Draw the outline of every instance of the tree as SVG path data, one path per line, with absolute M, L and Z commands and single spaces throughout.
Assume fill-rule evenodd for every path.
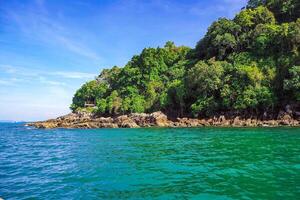
M 131 110 L 131 102 L 132 102 L 130 97 L 125 97 L 122 102 L 121 109 L 121 110 L 123 114 L 126 113 L 130 112 Z
M 119 113 L 122 102 L 122 100 L 119 96 L 117 91 L 114 90 L 110 95 L 110 96 L 107 97 L 107 108 L 109 113 L 112 114 L 117 114 Z
M 249 9 L 243 10 L 234 18 L 234 22 L 240 26 L 241 30 L 238 35 L 238 41 L 237 48 L 239 52 L 243 51 L 248 50 L 250 49 L 254 39 L 253 37 L 257 36 L 259 32 L 255 29 L 261 30 L 260 29 L 256 27 L 263 27 L 276 24 L 275 23 L 275 19 L 273 13 L 270 12 L 266 7 L 260 6 L 254 9 Z M 259 38 L 262 39 L 268 39 L 268 37 L 264 37 L 266 38 Z
M 249 0 L 248 3 L 247 7 L 250 8 L 255 8 L 259 6 L 265 6 L 270 9 L 271 12 L 273 12 L 279 22 L 289 22 L 297 20 L 300 16 L 300 2 L 297 0 Z
M 131 112 L 137 113 L 141 113 L 145 111 L 145 106 L 144 108 L 145 101 L 143 97 L 144 96 L 138 95 L 134 95 L 132 98 L 132 99 Z
M 196 102 L 191 105 L 191 110 L 194 117 L 198 117 L 199 114 L 202 115 L 210 116 L 217 110 L 218 104 L 214 98 L 213 96 L 209 97 L 200 97 Z
M 203 61 L 199 61 L 196 65 L 189 70 L 188 70 L 186 78 L 186 87 L 189 91 L 190 95 L 195 97 L 202 96 L 209 96 L 214 95 L 214 92 L 219 89 L 220 86 L 222 82 L 221 77 L 223 73 L 223 71 L 222 62 L 211 60 L 207 63 Z
M 77 108 L 81 107 L 85 107 L 84 106 L 86 102 L 91 103 L 95 103 L 96 99 L 99 99 L 103 97 L 106 93 L 108 89 L 108 85 L 105 83 L 100 83 L 96 80 L 94 80 L 86 83 L 79 89 L 76 92 L 73 98 L 73 102 L 71 106 L 71 108 L 74 112 Z
M 271 107 L 275 105 L 273 105 L 274 100 L 273 93 L 267 87 L 255 86 L 249 86 L 245 88 L 245 89 L 237 98 L 237 99 L 234 105 L 234 108 L 240 110 L 250 109 L 253 110 L 258 110 L 260 107 L 260 110 L 266 110 Z
M 254 29 L 257 25 L 262 24 L 275 24 L 276 21 L 274 16 L 272 12 L 269 11 L 266 7 L 260 6 L 254 9 L 250 9 L 242 10 L 239 14 L 238 13 L 234 19 L 234 23 L 235 22 L 239 25 L 240 25 L 243 31 L 248 31 Z
M 289 68 L 289 73 L 287 79 L 284 80 L 284 90 L 291 93 L 292 98 L 290 100 L 300 101 L 300 66 L 293 66 L 290 70 Z
M 169 110 L 174 110 L 176 111 L 182 116 L 184 112 L 185 106 L 184 97 L 185 99 L 185 92 L 186 92 L 184 83 L 180 80 L 175 80 L 168 85 L 167 96 L 167 103 L 166 103 Z
M 197 59 L 208 59 L 214 57 L 215 57 L 222 60 L 222 59 L 226 58 L 226 56 L 236 50 L 237 46 L 237 41 L 238 35 L 240 31 L 240 26 L 233 21 L 225 18 L 221 18 L 210 26 L 207 33 L 206 34 L 203 39 L 198 42 L 195 50 L 195 54 Z
M 107 110 L 107 103 L 106 99 L 98 99 L 96 104 L 97 108 L 97 113 L 101 114 L 105 114 Z
M 280 109 L 287 103 L 299 104 L 300 96 L 299 92 L 300 38 L 299 0 L 250 0 L 247 7 L 235 16 L 233 20 L 221 18 L 212 23 L 204 37 L 199 41 L 194 49 L 184 46 L 177 46 L 169 40 L 163 47 L 145 48 L 139 55 L 134 55 L 124 67 L 115 66 L 110 69 L 104 69 L 95 80 L 87 82 L 76 91 L 71 107 L 73 111 L 78 109 L 86 110 L 85 103 L 96 103 L 98 114 L 108 114 L 112 115 L 122 113 L 163 111 L 176 116 L 195 115 L 209 116 L 223 112 L 250 113 L 258 115 L 265 111 Z

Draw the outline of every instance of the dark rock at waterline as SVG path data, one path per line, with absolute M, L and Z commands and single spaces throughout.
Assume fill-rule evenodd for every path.
M 226 127 L 230 126 L 235 127 L 245 127 L 268 126 L 272 127 L 275 126 L 299 126 L 300 124 L 299 119 L 293 119 L 289 112 L 283 111 L 279 113 L 277 119 L 265 120 L 261 120 L 253 118 L 249 118 L 245 119 L 238 116 L 228 119 L 223 115 L 216 117 L 206 119 L 194 118 L 182 118 L 170 119 L 162 112 L 158 111 L 153 113 L 148 114 L 144 113 L 134 113 L 127 115 L 123 115 L 111 117 L 98 117 L 89 113 L 73 113 L 53 119 L 37 122 L 26 124 L 29 126 L 33 126 L 37 128 L 43 128 L 47 129 L 58 128 L 81 128 L 85 129 L 94 128 L 127 128 L 150 127 L 191 127 L 214 126 Z

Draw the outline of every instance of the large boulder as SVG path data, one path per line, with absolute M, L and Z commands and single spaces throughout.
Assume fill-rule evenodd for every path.
M 232 122 L 232 126 L 242 126 L 243 124 L 239 117 L 240 116 L 238 116 L 234 118 Z
M 203 126 L 200 120 L 199 119 L 189 118 L 177 118 L 176 126 L 181 127 L 196 127 Z
M 134 120 L 133 120 L 126 115 L 123 115 L 118 117 L 113 121 L 119 126 L 117 127 L 126 128 L 135 128 L 139 127 Z
M 114 121 L 114 119 L 110 117 L 102 117 L 98 118 L 95 118 L 94 121 L 101 123 L 113 123 Z
M 279 124 L 282 125 L 291 125 L 293 120 L 292 116 L 288 113 L 284 111 L 280 111 L 277 118 L 279 120 Z
M 267 120 L 263 122 L 265 124 L 263 125 L 270 126 L 278 126 L 278 122 L 275 120 Z
M 160 111 L 152 113 L 151 113 L 148 118 L 149 118 L 150 123 L 151 123 L 155 126 L 161 127 L 165 127 L 170 126 L 170 121 L 168 120 L 166 115 Z
M 143 113 L 132 113 L 127 116 L 134 121 L 138 126 L 143 127 L 148 127 L 150 122 L 149 121 L 149 114 Z
M 292 106 L 288 105 L 286 105 L 285 108 L 285 112 L 290 115 L 294 114 L 293 113 Z
M 50 129 L 57 128 L 58 126 L 58 124 L 54 121 L 46 121 L 44 122 L 40 122 L 34 123 L 34 126 L 37 128 L 46 129 Z

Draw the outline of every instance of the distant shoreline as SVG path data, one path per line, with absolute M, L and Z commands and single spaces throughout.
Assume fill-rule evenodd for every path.
M 28 121 L 20 121 L 6 120 L 0 120 L 0 123 L 28 123 Z
M 242 118 L 238 116 L 230 118 L 226 118 L 223 114 L 217 117 L 203 119 L 197 118 L 181 118 L 171 119 L 166 115 L 159 111 L 152 113 L 148 114 L 144 113 L 134 113 L 127 115 L 123 115 L 111 117 L 103 117 L 95 116 L 89 113 L 73 113 L 53 119 L 31 123 L 27 123 L 26 126 L 31 126 L 42 129 L 65 128 L 79 128 L 83 129 L 98 128 L 129 128 L 152 127 L 223 127 L 268 127 L 291 126 L 300 126 L 300 120 L 291 118 L 289 115 L 284 115 L 279 119 L 272 119 L 264 120 L 252 118 Z

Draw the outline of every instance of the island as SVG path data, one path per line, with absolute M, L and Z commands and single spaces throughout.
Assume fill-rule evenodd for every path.
M 138 55 L 133 56 L 131 60 L 123 67 L 114 66 L 110 69 L 105 69 L 93 80 L 86 83 L 75 93 L 71 107 L 72 113 L 55 119 L 27 124 L 39 128 L 83 128 L 158 127 L 188 127 L 211 126 L 278 126 L 282 125 L 295 126 L 300 126 L 300 10 L 299 1 L 272 1 L 250 0 L 247 5 L 232 19 L 221 18 L 212 23 L 204 37 L 192 48 L 185 46 L 176 46 L 173 42 L 167 41 L 164 47 L 146 48 Z

